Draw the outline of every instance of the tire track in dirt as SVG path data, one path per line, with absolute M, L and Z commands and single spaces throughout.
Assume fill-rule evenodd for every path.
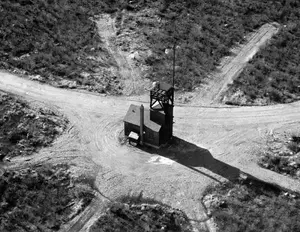
M 144 86 L 146 82 L 141 78 L 141 73 L 138 67 L 135 66 L 129 57 L 129 53 L 122 51 L 116 43 L 116 31 L 114 19 L 108 14 L 102 14 L 100 18 L 96 21 L 98 28 L 99 34 L 103 39 L 106 48 L 115 61 L 118 67 L 111 67 L 112 73 L 114 73 L 122 78 L 123 88 L 122 92 L 125 95 L 139 94 L 144 91 Z
M 94 221 L 93 219 L 100 217 L 100 215 L 104 213 L 106 203 L 108 200 L 104 198 L 97 193 L 95 193 L 96 196 L 85 210 L 80 214 L 74 218 L 71 222 L 64 226 L 60 231 L 64 232 L 81 231 L 88 231 L 89 226 L 91 226 Z
M 193 153 L 197 162 L 192 167 L 176 162 L 168 164 L 149 162 L 153 156 L 159 157 L 159 154 L 152 154 L 139 150 L 120 145 L 118 141 L 118 136 L 123 130 L 122 119 L 131 103 L 140 104 L 133 101 L 125 101 L 117 97 L 104 97 L 93 94 L 60 89 L 30 81 L 4 72 L 0 72 L 0 89 L 14 93 L 21 96 L 30 101 L 36 101 L 53 107 L 69 119 L 71 125 L 69 130 L 54 143 L 52 147 L 42 150 L 38 156 L 33 157 L 32 162 L 42 162 L 48 158 L 54 161 L 73 160 L 77 157 L 81 157 L 92 162 L 100 168 L 97 178 L 97 186 L 105 196 L 112 198 L 132 193 L 138 193 L 143 191 L 145 197 L 151 197 L 177 208 L 183 209 L 192 220 L 205 219 L 204 209 L 199 206 L 198 200 L 208 184 L 215 183 L 217 179 L 221 181 L 229 177 L 231 170 L 239 169 L 263 180 L 272 182 L 295 191 L 300 191 L 300 182 L 259 167 L 255 162 L 255 157 L 252 153 L 256 151 L 264 141 L 263 135 L 272 130 L 282 127 L 291 127 L 300 121 L 300 102 L 290 104 L 259 107 L 213 108 L 201 107 L 175 107 L 175 114 L 174 135 L 183 140 L 196 146 L 191 149 L 204 148 L 209 150 L 211 156 L 199 150 L 197 154 Z M 83 220 L 76 228 L 84 227 L 86 220 Z M 204 167 L 201 162 L 208 164 Z M 96 216 L 89 219 L 94 221 Z M 108 172 L 105 178 L 101 177 Z M 81 167 L 84 163 L 77 164 Z
M 275 23 L 270 24 L 265 24 L 260 28 L 254 32 L 247 38 L 247 42 L 233 52 L 235 55 L 231 57 L 225 57 L 223 61 L 217 69 L 217 71 L 210 76 L 207 85 L 203 86 L 200 90 L 201 91 L 194 94 L 192 104 L 198 103 L 213 104 L 217 103 L 221 101 L 225 92 L 227 89 L 229 84 L 233 83 L 233 80 L 238 77 L 243 70 L 247 64 L 259 50 L 263 46 L 279 31 L 279 24 Z
M 206 218 L 205 211 L 199 204 L 199 198 L 201 194 L 209 184 L 216 182 L 216 178 L 220 180 L 228 178 L 231 171 L 237 168 L 261 179 L 280 184 L 295 191 L 300 189 L 299 183 L 287 177 L 262 169 L 255 164 L 252 152 L 262 144 L 261 132 L 275 129 L 284 126 L 291 126 L 299 121 L 299 103 L 264 107 L 226 108 L 190 107 L 175 107 L 175 117 L 174 134 L 178 137 L 197 146 L 209 149 L 211 157 L 199 151 L 197 156 L 208 165 L 202 168 L 201 163 L 195 164 L 192 168 L 176 162 L 170 165 L 159 163 L 147 162 L 159 154 L 149 154 L 140 150 L 119 145 L 118 139 L 123 127 L 122 119 L 131 103 L 138 103 L 134 101 L 125 101 L 121 98 L 106 97 L 55 88 L 26 80 L 4 72 L 0 72 L 0 88 L 6 91 L 15 93 L 31 101 L 39 101 L 55 107 L 69 119 L 72 126 L 68 132 L 57 140 L 53 146 L 41 152 L 42 157 L 35 159 L 42 160 L 50 156 L 52 160 L 58 159 L 69 159 L 79 156 L 89 159 L 103 169 L 97 176 L 97 186 L 103 194 L 112 198 L 124 195 L 133 192 L 138 193 L 142 191 L 146 197 L 152 197 L 174 207 L 184 210 L 192 220 L 198 221 Z M 96 219 L 97 215 L 92 216 L 99 205 L 95 207 L 100 201 L 87 208 L 85 219 L 77 221 L 73 231 L 83 231 L 87 224 Z M 227 75 L 237 72 L 229 69 Z M 250 40 L 259 38 L 254 35 Z M 104 179 L 103 173 L 109 173 Z M 204 226 L 200 222 L 199 227 Z M 55 156 L 57 152 L 61 153 Z
M 109 179 L 105 178 L 105 182 L 101 183 L 102 178 L 99 178 L 98 188 L 107 196 L 117 197 L 132 192 L 144 191 L 145 196 L 155 198 L 185 211 L 191 219 L 204 218 L 202 209 L 197 204 L 197 199 L 209 184 L 215 182 L 211 177 L 223 179 L 222 172 L 226 171 L 228 166 L 213 162 L 209 168 L 195 166 L 196 170 L 192 170 L 182 164 L 176 163 L 169 165 L 159 164 L 148 162 L 152 157 L 159 154 L 151 154 L 135 149 L 131 149 L 126 146 L 121 146 L 117 139 L 123 128 L 122 119 L 132 101 L 125 102 L 114 97 L 104 97 L 55 88 L 26 80 L 7 73 L 1 73 L 0 88 L 19 95 L 31 101 L 39 101 L 45 104 L 52 105 L 68 118 L 72 126 L 70 130 L 56 141 L 53 146 L 41 152 L 42 157 L 36 159 L 43 160 L 49 156 L 54 160 L 54 153 L 61 151 L 58 157 L 65 157 L 66 161 L 76 155 L 90 159 L 99 166 L 104 168 L 106 172 L 110 170 Z M 299 102 L 286 105 L 279 105 L 263 107 L 221 108 L 175 107 L 175 116 L 174 135 L 197 146 L 207 148 L 214 158 L 228 164 L 259 178 L 283 185 L 285 187 L 295 190 L 300 189 L 299 183 L 287 177 L 262 169 L 253 163 L 252 148 L 262 143 L 261 132 L 270 130 L 285 126 L 291 126 L 295 123 L 299 123 L 300 119 Z M 216 174 L 215 165 L 220 169 Z M 98 176 L 102 175 L 101 170 Z

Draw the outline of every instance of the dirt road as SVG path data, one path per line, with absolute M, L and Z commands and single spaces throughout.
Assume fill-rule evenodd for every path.
M 295 191 L 300 191 L 300 183 L 285 176 L 261 168 L 256 165 L 256 157 L 254 153 L 263 145 L 267 135 L 283 127 L 291 128 L 300 121 L 300 103 L 262 107 L 223 108 L 205 107 L 175 107 L 175 114 L 174 135 L 180 140 L 178 150 L 158 154 L 146 152 L 119 144 L 118 138 L 123 129 L 123 124 L 122 120 L 130 104 L 137 103 L 120 97 L 105 97 L 98 95 L 55 88 L 25 79 L 2 71 L 0 75 L 0 89 L 9 92 L 14 93 L 31 102 L 39 102 L 64 114 L 70 121 L 71 125 L 68 131 L 55 142 L 53 146 L 42 150 L 39 155 L 33 157 L 31 161 L 41 161 L 49 159 L 58 160 L 70 160 L 76 156 L 77 165 L 88 170 L 92 166 L 97 172 L 96 184 L 103 195 L 112 199 L 121 195 L 143 193 L 143 197 L 149 197 L 185 211 L 190 218 L 200 227 L 206 227 L 202 221 L 206 219 L 205 212 L 200 202 L 201 195 L 207 186 L 236 176 L 241 171 L 266 181 L 273 182 Z M 80 226 L 77 222 L 76 228 L 85 228 Z M 147 101 L 143 105 L 148 106 Z
M 247 64 L 259 50 L 263 46 L 271 39 L 273 35 L 279 31 L 279 26 L 276 22 L 271 24 L 265 24 L 260 28 L 256 31 L 252 33 L 246 38 L 246 42 L 233 50 L 233 56 L 225 57 L 218 68 L 217 68 L 216 72 L 211 75 L 208 81 L 208 84 L 203 86 L 200 90 L 193 95 L 192 103 L 195 104 L 199 103 L 204 104 L 214 104 L 219 102 L 223 97 L 223 95 L 227 89 L 228 84 L 231 84 L 235 78 L 237 78 Z
M 128 52 L 122 51 L 116 42 L 117 33 L 117 29 L 115 27 L 115 20 L 108 14 L 104 14 L 96 21 L 99 33 L 100 36 L 105 43 L 104 44 L 108 52 L 114 60 L 117 65 L 110 67 L 111 71 L 117 76 L 121 77 L 122 87 L 123 85 L 122 94 L 124 95 L 141 94 L 145 92 L 144 87 L 147 86 L 151 83 L 144 78 L 142 78 L 142 73 L 140 67 L 136 66 L 133 61 L 130 57 L 131 54 Z

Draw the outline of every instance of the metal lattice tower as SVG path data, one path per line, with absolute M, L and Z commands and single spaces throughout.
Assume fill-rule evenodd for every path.
M 164 83 L 160 83 L 159 85 L 154 88 L 150 91 L 150 109 L 154 110 L 163 111 L 166 113 L 170 110 L 166 108 L 172 107 L 173 109 L 174 105 L 174 89 L 171 85 Z
M 165 118 L 163 127 L 164 129 L 164 136 L 166 140 L 170 139 L 173 135 L 173 119 L 174 97 L 174 90 L 173 86 L 162 82 L 150 91 L 150 109 L 155 115 L 155 112 L 163 112 L 164 114 L 164 118 Z

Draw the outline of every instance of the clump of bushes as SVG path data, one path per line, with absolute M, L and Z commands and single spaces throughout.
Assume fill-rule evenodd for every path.
M 218 230 L 226 232 L 249 231 L 264 231 L 268 232 L 279 231 L 294 232 L 299 231 L 300 227 L 299 219 L 300 207 L 300 200 L 298 195 L 294 193 L 285 192 L 274 186 L 255 180 L 248 179 L 246 180 L 241 180 L 234 183 L 230 182 L 209 188 L 203 198 L 203 202 L 217 226 Z
M 189 232 L 193 231 L 188 219 L 186 215 L 181 211 L 162 204 L 152 199 L 145 199 L 140 195 L 138 196 L 127 196 L 117 199 L 117 201 L 109 204 L 107 211 L 97 220 L 91 228 L 90 232 L 118 231 L 131 232 L 155 232 L 164 231 Z
M 45 165 L 40 167 L 33 167 L 20 171 L 6 171 L 0 178 L 0 231 L 58 231 L 61 227 L 61 225 L 69 221 L 87 206 L 93 198 L 88 185 L 86 189 L 75 187 L 71 178 L 67 171 L 67 165 L 49 166 Z
M 67 124 L 67 120 L 56 114 L 45 109 L 32 109 L 24 102 L 10 95 L 0 93 L 0 149 L 1 157 L 12 157 L 20 155 L 29 155 L 41 148 L 46 146 L 53 142 L 56 137 L 63 132 Z
M 255 103 L 255 100 L 260 99 L 265 99 L 268 104 L 273 103 L 288 103 L 300 99 L 300 69 L 298 64 L 300 60 L 300 56 L 299 52 L 300 46 L 300 42 L 299 38 L 300 34 L 300 2 L 295 0 L 290 1 L 284 1 L 276 4 L 281 5 L 281 9 L 277 9 L 274 13 L 273 20 L 281 23 L 282 27 L 277 35 L 274 36 L 269 45 L 261 49 L 245 68 L 238 78 L 234 82 L 229 91 L 232 92 L 239 90 L 243 91 L 248 98 L 248 103 Z M 272 12 L 266 11 L 272 15 Z
M 172 53 L 165 51 L 172 49 L 175 42 L 177 47 L 176 68 L 175 84 L 182 89 L 191 90 L 201 83 L 211 72 L 215 70 L 222 58 L 231 54 L 231 49 L 244 41 L 245 35 L 257 29 L 264 24 L 270 22 L 276 22 L 290 25 L 280 31 L 279 35 L 275 37 L 273 45 L 263 50 L 260 54 L 264 54 L 262 59 L 257 62 L 253 62 L 254 67 L 250 66 L 248 68 L 252 78 L 248 81 L 249 75 L 241 78 L 233 85 L 245 92 L 250 101 L 268 93 L 270 100 L 280 102 L 283 96 L 290 98 L 278 84 L 286 86 L 283 80 L 287 77 L 288 85 L 296 91 L 297 79 L 297 64 L 299 60 L 297 53 L 300 42 L 297 38 L 299 27 L 299 14 L 300 6 L 298 0 L 286 1 L 253 0 L 239 1 L 212 1 L 208 0 L 200 1 L 187 0 L 183 1 L 176 0 L 156 1 L 143 3 L 146 7 L 157 8 L 157 16 L 161 19 L 155 26 L 142 23 L 136 24 L 145 35 L 153 54 L 146 59 L 146 63 L 152 68 L 149 78 L 172 82 Z M 269 90 L 259 94 L 256 89 L 266 89 L 264 84 L 266 71 L 283 77 L 277 79 L 272 85 L 268 85 Z M 276 66 L 279 61 L 283 69 L 286 62 L 290 63 L 289 68 L 283 70 Z M 263 64 L 267 60 L 271 60 L 270 65 Z M 296 93 L 284 88 L 290 94 Z M 289 53 L 285 53 L 288 48 Z M 260 87 L 256 88 L 258 83 Z
M 105 91 L 106 85 L 112 76 L 112 73 L 107 73 L 100 68 L 108 65 L 90 57 L 96 57 L 100 53 L 108 53 L 102 46 L 101 40 L 98 34 L 96 22 L 92 20 L 95 15 L 112 7 L 117 4 L 106 0 L 100 1 L 90 0 L 86 1 L 60 0 L 26 1 L 8 0 L 0 1 L 0 68 L 11 69 L 24 70 L 29 74 L 41 76 L 42 81 L 65 87 L 69 87 L 59 81 L 66 79 L 73 82 L 77 85 L 90 86 L 94 87 L 98 84 L 100 87 L 90 89 L 101 92 Z M 86 77 L 86 73 L 91 76 Z M 92 76 L 97 74 L 97 78 Z
M 158 13 L 162 20 L 159 29 L 147 34 L 148 42 L 152 45 L 151 47 L 154 52 L 146 61 L 152 68 L 152 72 L 149 78 L 158 79 L 172 83 L 172 60 L 173 52 L 165 54 L 166 48 L 172 51 L 174 43 L 176 43 L 176 76 L 175 81 L 176 85 L 182 89 L 191 90 L 201 83 L 208 74 L 214 70 L 219 63 L 222 57 L 227 56 L 231 54 L 230 50 L 234 45 L 243 41 L 243 36 L 253 29 L 253 28 L 243 26 L 243 10 L 230 6 L 226 3 L 221 1 L 178 1 L 174 0 L 169 2 L 162 12 Z
M 279 173 L 291 176 L 295 178 L 300 178 L 300 136 L 296 135 L 293 135 L 290 141 L 286 144 L 287 151 L 274 152 L 270 151 L 265 152 L 263 156 L 258 161 L 259 165 L 263 167 Z
M 166 54 L 166 49 L 172 49 L 175 40 L 177 46 L 176 73 L 175 84 L 182 89 L 191 90 L 201 83 L 219 64 L 222 57 L 231 55 L 231 48 L 245 41 L 244 36 L 268 22 L 277 22 L 285 26 L 272 41 L 271 45 L 262 50 L 253 60 L 232 87 L 233 92 L 239 89 L 245 93 L 250 103 L 259 98 L 265 98 L 272 102 L 288 102 L 296 99 L 299 94 L 299 69 L 297 65 L 299 61 L 299 34 L 300 4 L 298 0 L 283 1 L 269 0 L 226 1 L 210 0 L 197 1 L 192 0 L 120 1 L 103 0 L 99 1 L 48 0 L 38 1 L 26 1 L 6 0 L 0 2 L 0 68 L 23 69 L 32 74 L 40 74 L 46 82 L 73 88 L 81 85 L 92 91 L 118 93 L 121 86 L 113 86 L 115 76 L 106 69 L 107 65 L 116 65 L 111 59 L 109 53 L 103 45 L 97 31 L 96 21 L 90 20 L 96 15 L 105 12 L 113 14 L 125 10 L 138 13 L 144 10 L 146 18 L 149 9 L 155 12 L 156 23 L 132 18 L 136 23 L 132 30 L 143 35 L 149 48 L 153 52 L 145 60 L 145 64 L 150 67 L 146 76 L 151 79 L 172 82 L 172 53 Z M 70 80 L 74 84 L 60 84 L 62 79 Z M 91 58 L 101 54 L 102 60 Z

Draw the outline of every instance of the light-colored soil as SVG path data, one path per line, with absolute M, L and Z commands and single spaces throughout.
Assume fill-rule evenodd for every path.
M 45 161 L 57 163 L 64 161 L 72 163 L 73 171 L 77 170 L 78 176 L 88 173 L 96 176 L 96 185 L 101 193 L 84 212 L 63 229 L 63 231 L 86 231 L 103 211 L 106 198 L 112 199 L 125 195 L 142 193 L 144 197 L 151 198 L 184 211 L 198 229 L 214 231 L 213 224 L 209 221 L 204 208 L 201 203 L 202 194 L 208 185 L 236 177 L 243 172 L 263 180 L 275 183 L 293 191 L 300 191 L 300 183 L 290 178 L 259 167 L 256 163 L 257 159 L 256 153 L 264 145 L 269 134 L 276 130 L 292 128 L 300 121 L 300 103 L 262 107 L 205 107 L 179 106 L 175 107 L 174 129 L 177 145 L 169 148 L 162 152 L 147 152 L 120 144 L 118 138 L 123 132 L 123 119 L 130 104 L 149 104 L 147 94 L 139 97 L 105 97 L 95 94 L 59 89 L 27 80 L 5 72 L 0 72 L 0 89 L 17 94 L 32 102 L 45 105 L 58 111 L 66 116 L 70 121 L 69 130 L 55 141 L 52 147 L 43 149 L 39 154 L 30 159 L 16 158 L 11 161 L 18 165 L 25 165 L 29 163 L 41 163 Z M 278 26 L 267 24 L 247 38 L 247 43 L 233 52 L 237 55 L 225 59 L 218 71 L 213 75 L 204 89 L 192 94 L 192 104 L 197 105 L 201 104 L 206 105 L 219 102 L 226 90 L 228 84 L 234 80 L 258 50 L 262 46 L 278 31 Z M 110 68 L 110 72 L 121 77 L 121 84 L 125 95 L 142 93 L 149 83 L 142 79 L 141 71 L 132 60 L 129 53 L 121 50 L 116 44 L 116 31 L 113 19 L 108 15 L 103 15 L 97 22 L 100 35 L 105 43 L 107 51 L 112 55 L 114 64 Z
M 247 36 L 245 43 L 232 50 L 233 55 L 229 57 L 225 57 L 221 62 L 215 73 L 214 73 L 208 78 L 207 83 L 202 86 L 199 90 L 194 93 L 185 94 L 182 98 L 186 98 L 187 96 L 191 96 L 190 99 L 191 103 L 196 105 L 203 104 L 207 105 L 219 103 L 223 98 L 229 84 L 233 83 L 234 79 L 236 79 L 243 70 L 247 64 L 254 56 L 259 50 L 263 46 L 271 39 L 273 35 L 279 31 L 279 26 L 276 22 L 271 24 L 266 24 L 264 25 L 256 31 Z
M 30 102 L 36 102 L 54 109 L 65 115 L 70 121 L 71 126 L 67 132 L 57 139 L 53 146 L 44 149 L 30 160 L 22 158 L 16 158 L 12 160 L 16 165 L 20 164 L 24 165 L 29 162 L 42 162 L 46 160 L 56 162 L 66 161 L 71 163 L 74 169 L 78 169 L 78 176 L 82 172 L 96 173 L 96 185 L 103 195 L 112 199 L 123 195 L 134 194 L 142 192 L 144 197 L 153 198 L 175 208 L 181 209 L 185 212 L 198 228 L 206 228 L 207 216 L 200 200 L 203 192 L 208 185 L 236 177 L 242 171 L 265 181 L 273 182 L 291 190 L 300 191 L 300 182 L 290 178 L 259 167 L 256 163 L 257 158 L 255 154 L 266 141 L 267 135 L 273 131 L 282 128 L 293 128 L 300 120 L 299 103 L 261 107 L 237 107 L 231 108 L 176 106 L 174 114 L 174 134 L 179 140 L 178 147 L 174 147 L 164 153 L 159 154 L 146 152 L 120 144 L 118 140 L 120 133 L 123 133 L 123 118 L 130 104 L 141 104 L 121 97 L 104 97 L 99 95 L 60 89 L 30 81 L 2 71 L 0 75 L 0 89 L 19 95 Z M 88 212 L 89 208 L 85 213 L 93 217 L 86 220 L 78 221 L 74 231 L 86 231 L 79 229 L 95 220 L 96 215 Z M 93 203 L 90 210 L 95 211 Z M 150 103 L 144 102 L 145 107 Z
M 116 76 L 121 78 L 121 84 L 123 88 L 122 90 L 122 94 L 127 95 L 137 94 L 141 94 L 145 92 L 145 87 L 148 86 L 149 88 L 150 81 L 144 78 L 143 77 L 142 70 L 134 61 L 131 57 L 133 53 L 123 51 L 117 43 L 117 30 L 115 26 L 115 19 L 108 14 L 102 14 L 96 22 L 98 27 L 99 34 L 105 43 L 105 47 L 117 65 L 110 67 L 112 73 Z M 131 41 L 132 43 L 135 41 Z

